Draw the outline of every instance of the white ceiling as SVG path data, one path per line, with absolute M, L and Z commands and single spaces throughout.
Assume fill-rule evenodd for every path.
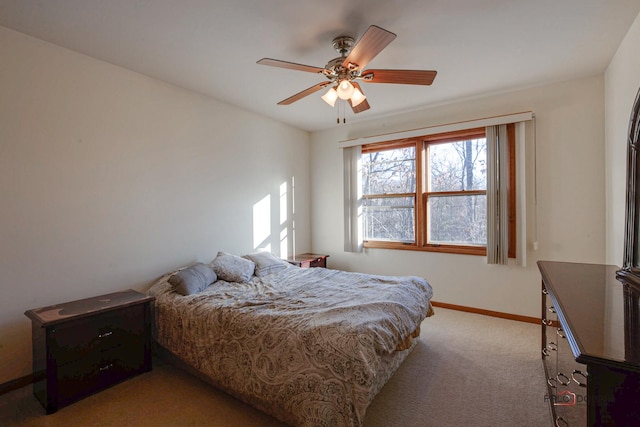
M 358 39 L 372 23 L 397 34 L 397 38 L 369 64 L 368 68 L 437 69 L 438 74 L 432 86 L 361 84 L 372 108 L 355 116 L 347 107 L 347 122 L 355 122 L 459 99 L 602 73 L 640 10 L 640 0 L 223 0 L 0 0 L 0 25 L 197 92 L 309 131 L 336 127 L 337 111 L 320 100 L 323 90 L 288 106 L 277 106 L 277 102 L 326 79 L 315 74 L 257 65 L 256 60 L 267 57 L 321 67 L 338 55 L 331 46 L 331 40 L 338 35 L 349 35 Z

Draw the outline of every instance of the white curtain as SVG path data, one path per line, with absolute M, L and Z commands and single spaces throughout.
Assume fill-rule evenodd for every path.
M 361 171 L 360 167 L 361 163 L 361 145 L 343 148 L 344 194 L 344 248 L 345 252 L 363 252 L 363 244 L 361 220 L 362 209 L 361 208 Z
M 486 126 L 487 160 L 487 264 L 508 264 L 509 229 L 508 189 L 509 179 L 508 171 L 509 159 L 509 150 L 506 125 Z

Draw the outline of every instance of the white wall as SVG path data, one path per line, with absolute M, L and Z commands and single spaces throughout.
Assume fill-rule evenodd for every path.
M 605 72 L 605 99 L 606 113 L 605 117 L 606 157 L 606 236 L 606 263 L 621 265 L 623 259 L 624 237 L 626 175 L 626 152 L 630 114 L 635 97 L 640 87 L 640 56 L 638 52 L 640 44 L 640 16 L 639 14 Z
M 584 79 L 480 98 L 352 125 L 337 125 L 335 129 L 312 134 L 312 248 L 314 252 L 330 254 L 329 267 L 383 274 L 409 274 L 424 276 L 434 288 L 435 301 L 527 316 L 540 316 L 540 279 L 536 264 L 537 259 L 581 262 L 602 263 L 605 257 L 604 156 L 604 88 L 603 76 Z M 537 124 L 537 211 L 534 196 L 534 150 L 530 140 L 527 148 L 528 226 L 528 266 L 488 266 L 484 257 L 408 251 L 369 249 L 362 255 L 343 252 L 343 223 L 342 204 L 342 153 L 337 147 L 338 141 L 347 139 L 530 110 L 535 113 Z M 538 251 L 530 250 L 534 239 L 536 211 Z M 529 126 L 528 136 L 533 135 Z
M 129 288 L 144 290 L 161 274 L 194 261 L 210 261 L 219 249 L 240 254 L 268 244 L 279 254 L 281 234 L 288 238 L 286 250 L 292 251 L 292 226 L 295 219 L 297 250 L 310 250 L 309 215 L 309 134 L 196 94 L 81 55 L 0 27 L 0 302 L 0 384 L 31 372 L 30 321 L 22 314 L 29 309 Z M 279 211 L 282 183 L 287 183 L 288 212 L 282 225 Z M 295 218 L 293 212 L 291 185 L 293 177 L 296 185 Z

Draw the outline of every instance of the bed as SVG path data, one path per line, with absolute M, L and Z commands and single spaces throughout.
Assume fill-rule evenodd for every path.
M 430 303 L 432 288 L 423 278 L 407 276 L 397 277 L 372 275 L 319 268 L 298 268 L 271 256 L 268 269 L 257 260 L 250 275 L 230 278 L 213 260 L 211 267 L 218 274 L 214 282 L 184 296 L 177 292 L 174 281 L 177 271 L 163 275 L 147 292 L 154 297 L 154 338 L 160 346 L 198 372 L 217 387 L 288 424 L 299 426 L 361 426 L 367 406 L 415 346 L 422 320 L 433 312 Z

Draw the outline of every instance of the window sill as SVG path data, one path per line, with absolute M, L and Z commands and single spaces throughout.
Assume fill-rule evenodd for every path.
M 486 247 L 467 246 L 445 245 L 431 245 L 419 246 L 413 243 L 390 242 L 380 241 L 365 241 L 363 245 L 366 248 L 374 248 L 400 250 L 405 250 L 429 252 L 435 252 L 467 255 L 486 256 Z

